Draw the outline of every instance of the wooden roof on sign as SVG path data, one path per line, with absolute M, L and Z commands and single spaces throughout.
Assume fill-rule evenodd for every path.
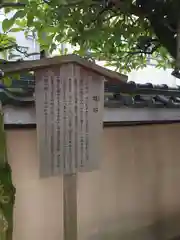
M 1 69 L 5 74 L 10 73 L 15 73 L 29 71 L 33 71 L 37 69 L 45 68 L 50 66 L 54 66 L 69 63 L 75 63 L 82 66 L 83 67 L 99 74 L 100 75 L 104 76 L 108 80 L 112 80 L 125 82 L 128 80 L 128 76 L 107 69 L 98 65 L 79 56 L 75 55 L 70 55 L 58 56 L 51 58 L 45 58 L 38 60 L 25 61 L 19 62 L 9 63 L 1 65 L 0 66 Z

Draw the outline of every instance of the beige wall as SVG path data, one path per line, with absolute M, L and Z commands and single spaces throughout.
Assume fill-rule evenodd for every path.
M 179 142 L 180 134 L 180 124 L 169 125 L 105 128 L 102 145 L 103 149 L 103 157 L 100 170 L 90 173 L 81 173 L 78 177 L 78 220 L 79 240 L 92 239 L 134 240 L 149 239 L 164 239 L 180 233 L 180 159 L 180 146 Z M 56 240 L 63 239 L 62 222 L 62 178 L 39 179 L 38 172 L 38 160 L 36 144 L 36 134 L 35 130 L 12 130 L 7 132 L 8 152 L 9 161 L 13 170 L 13 177 L 17 190 L 15 213 L 14 240 Z

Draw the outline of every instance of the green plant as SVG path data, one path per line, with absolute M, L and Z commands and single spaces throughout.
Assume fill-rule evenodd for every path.
M 3 114 L 4 113 L 0 112 L 0 239 L 3 240 L 12 240 L 13 226 L 13 210 L 15 198 L 15 189 L 12 182 L 11 169 L 9 163 L 7 162 L 6 145 L 5 133 L 4 128 Z
M 180 4 L 180 0 L 85 0 L 19 0 L 18 2 L 14 0 L 10 0 L 0 4 L 0 7 L 4 9 L 6 13 L 13 12 L 12 17 L 3 20 L 2 25 L 5 34 L 12 32 L 17 32 L 23 30 L 27 34 L 32 33 L 36 35 L 42 49 L 48 49 L 50 53 L 56 50 L 62 51 L 58 48 L 60 43 L 69 43 L 77 47 L 75 52 L 81 55 L 86 55 L 89 49 L 90 54 L 94 59 L 106 61 L 108 65 L 113 66 L 119 71 L 130 71 L 134 69 L 142 68 L 146 66 L 146 54 L 153 55 L 154 58 L 158 57 L 158 67 L 174 67 L 174 59 L 176 58 L 177 46 L 176 38 L 178 33 L 178 27 Z

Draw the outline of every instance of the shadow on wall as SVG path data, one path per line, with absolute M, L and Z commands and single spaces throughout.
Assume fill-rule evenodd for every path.
M 135 229 L 127 230 L 126 231 L 120 230 L 116 227 L 115 228 L 111 225 L 113 224 L 110 220 L 108 226 L 102 230 L 100 234 L 96 235 L 90 237 L 90 240 L 100 240 L 98 239 L 107 240 L 180 240 L 180 213 L 178 213 L 168 217 L 167 215 L 163 220 L 159 220 L 150 225 L 146 226 L 139 227 Z M 117 225 L 117 220 L 115 224 Z M 110 230 L 108 232 L 108 229 L 112 229 Z

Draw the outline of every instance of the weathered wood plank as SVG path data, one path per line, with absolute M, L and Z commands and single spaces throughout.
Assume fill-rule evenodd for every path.
M 56 176 L 62 174 L 71 174 L 80 171 L 93 171 L 99 167 L 100 151 L 100 145 L 103 129 L 102 118 L 103 120 L 104 96 L 104 86 L 103 78 L 97 74 L 92 73 L 92 71 L 87 71 L 82 67 L 78 66 L 75 64 L 64 64 L 61 66 L 53 67 L 50 69 L 41 69 L 36 71 L 36 78 L 40 80 L 36 83 L 36 110 L 37 126 L 38 148 L 40 159 L 40 176 L 43 177 Z
M 44 68 L 50 66 L 54 66 L 69 63 L 76 63 L 101 75 L 108 79 L 118 81 L 126 81 L 128 80 L 128 76 L 112 71 L 93 63 L 80 57 L 76 55 L 72 54 L 73 55 L 58 56 L 51 58 L 46 58 L 38 60 L 26 61 L 12 63 L 8 63 L 0 65 L 1 70 L 5 73 L 11 73 L 27 71 L 33 71 L 37 69 Z
M 76 240 L 78 239 L 77 234 L 78 234 L 77 219 L 77 175 L 75 174 L 71 175 L 64 175 L 63 178 L 63 207 L 64 231 L 64 240 Z

